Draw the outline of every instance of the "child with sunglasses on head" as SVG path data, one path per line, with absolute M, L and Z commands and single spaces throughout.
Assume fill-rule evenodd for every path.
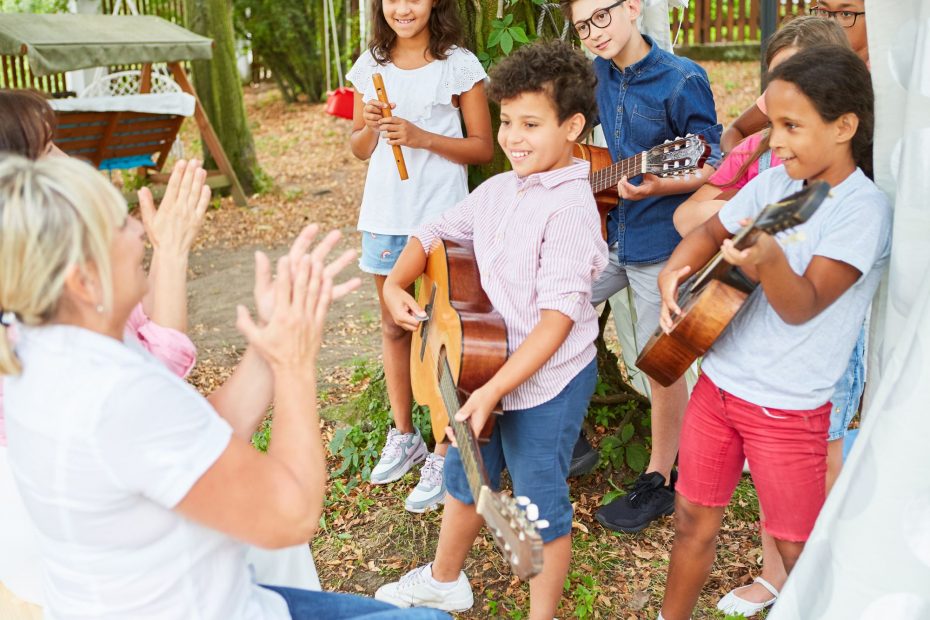
M 852 50 L 869 66 L 869 58 L 865 12 L 865 0 L 819 0 L 809 10 L 811 16 L 830 20 L 841 27 Z M 747 137 L 764 129 L 768 121 L 763 94 L 756 102 L 741 114 L 723 133 L 721 140 L 721 147 L 725 153 L 729 153 Z M 768 61 L 766 66 L 771 67 Z
M 598 81 L 596 92 L 599 116 L 612 160 L 619 161 L 671 139 L 689 134 L 702 134 L 714 150 L 700 177 L 660 179 L 650 173 L 631 180 L 623 177 L 617 187 L 622 201 L 609 215 L 607 227 L 610 263 L 594 287 L 591 301 L 597 305 L 625 287 L 632 289 L 637 320 L 635 331 L 637 343 L 641 348 L 658 325 L 660 302 L 656 281 L 659 272 L 681 239 L 672 222 L 675 209 L 710 176 L 719 161 L 720 126 L 717 122 L 714 101 L 705 70 L 692 61 L 664 51 L 636 28 L 642 9 L 642 0 L 562 0 L 561 7 L 587 49 L 596 56 L 593 65 Z M 684 378 L 667 388 L 650 379 L 652 451 L 645 473 L 636 480 L 629 493 L 599 509 L 595 518 L 610 530 L 638 532 L 660 516 L 671 514 L 674 507 L 674 464 L 687 393 Z
M 832 394 L 859 336 L 861 325 L 891 251 L 891 211 L 888 199 L 870 179 L 874 103 L 870 76 L 862 60 L 848 48 L 825 46 L 804 49 L 775 69 L 765 96 L 771 118 L 770 146 L 784 163 L 760 174 L 706 222 L 689 234 L 675 251 L 659 279 L 663 302 L 662 328 L 672 329 L 672 316 L 681 312 L 676 302 L 678 284 L 720 250 L 725 260 L 760 282 L 739 313 L 704 357 L 701 377 L 692 394 L 681 435 L 680 470 L 676 503 L 676 531 L 660 620 L 689 619 L 715 557 L 715 542 L 725 510 L 747 458 L 767 527 L 788 573 L 797 561 L 825 499 L 827 446 Z M 753 246 L 739 251 L 730 238 L 765 207 L 815 181 L 826 181 L 833 189 L 807 222 L 775 238 L 762 232 Z

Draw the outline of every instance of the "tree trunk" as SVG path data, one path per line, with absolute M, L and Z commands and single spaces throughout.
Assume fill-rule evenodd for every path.
M 192 61 L 194 85 L 209 119 L 247 195 L 255 192 L 258 167 L 253 139 L 247 122 L 242 88 L 236 65 L 236 47 L 232 19 L 232 5 L 230 0 L 186 0 L 186 12 L 188 29 L 214 39 L 213 59 L 206 61 Z M 206 150 L 203 157 L 208 163 L 211 159 Z

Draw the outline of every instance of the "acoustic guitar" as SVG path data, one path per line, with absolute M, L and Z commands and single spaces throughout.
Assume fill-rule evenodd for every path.
M 740 310 L 747 298 L 758 285 L 737 268 L 724 260 L 719 252 L 704 267 L 689 278 L 679 288 L 678 305 L 682 312 L 674 318 L 673 328 L 667 334 L 660 325 L 645 345 L 636 362 L 636 366 L 664 386 L 669 386 L 682 376 L 692 363 L 707 351 Z M 733 240 L 737 249 L 745 249 L 754 244 L 760 233 L 775 234 L 806 222 L 829 194 L 830 185 L 823 181 L 817 181 L 775 203 L 766 206 L 753 221 L 735 234 Z
M 608 213 L 617 206 L 619 199 L 617 185 L 624 175 L 629 179 L 648 173 L 661 177 L 683 176 L 702 168 L 711 152 L 710 148 L 701 135 L 688 135 L 688 136 L 669 141 L 633 156 L 614 163 L 607 148 L 583 144 L 575 144 L 573 152 L 574 156 L 591 163 L 591 171 L 590 180 L 601 219 L 602 235 L 607 238 L 606 222 Z
M 501 316 L 494 309 L 481 287 L 480 278 L 471 243 L 443 239 L 430 253 L 419 287 L 418 302 L 427 316 L 413 336 L 411 346 L 411 382 L 416 402 L 429 407 L 434 436 L 437 442 L 445 441 L 445 427 L 452 427 L 477 512 L 485 519 L 497 545 L 519 578 L 527 580 L 542 571 L 542 539 L 520 503 L 511 496 L 492 489 L 481 455 L 478 441 L 468 423 L 456 421 L 454 416 L 471 393 L 489 381 L 506 361 L 508 348 L 506 327 Z M 495 424 L 493 414 L 480 434 L 481 438 L 489 438 Z

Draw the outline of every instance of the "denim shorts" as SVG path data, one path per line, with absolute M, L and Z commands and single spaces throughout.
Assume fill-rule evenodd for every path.
M 844 374 L 837 383 L 830 401 L 832 405 L 830 417 L 830 425 L 828 441 L 834 441 L 845 437 L 850 423 L 857 412 L 864 387 L 865 371 L 864 365 L 865 349 L 865 327 L 862 328 Z
M 358 267 L 364 272 L 376 275 L 387 276 L 390 272 L 408 241 L 408 235 L 392 235 L 360 231 L 362 236 L 362 249 Z
M 481 447 L 481 454 L 493 489 L 499 489 L 502 470 L 506 467 L 513 483 L 514 496 L 527 496 L 539 509 L 540 519 L 548 520 L 549 526 L 539 531 L 545 544 L 570 533 L 573 512 L 570 500 L 567 479 L 572 452 L 580 431 L 596 381 L 596 361 L 592 361 L 567 384 L 559 394 L 544 403 L 528 409 L 507 411 L 498 417 L 490 441 Z M 473 500 L 457 447 L 450 447 L 445 460 L 444 476 L 448 492 L 456 499 L 467 504 L 472 504 Z

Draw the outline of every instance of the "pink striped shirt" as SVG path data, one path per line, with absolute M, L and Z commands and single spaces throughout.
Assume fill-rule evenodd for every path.
M 589 181 L 589 163 L 576 160 L 569 166 L 520 178 L 513 172 L 499 174 L 486 181 L 460 203 L 444 212 L 440 218 L 423 226 L 414 233 L 424 248 L 432 248 L 439 237 L 472 240 L 484 290 L 496 310 L 502 315 L 507 328 L 509 353 L 517 349 L 540 320 L 542 310 L 557 310 L 573 320 L 574 324 L 567 338 L 553 356 L 523 384 L 503 398 L 504 410 L 518 410 L 536 406 L 554 398 L 595 356 L 594 340 L 598 330 L 596 313 L 590 301 L 593 282 L 607 264 L 607 247 L 601 236 L 599 217 Z

